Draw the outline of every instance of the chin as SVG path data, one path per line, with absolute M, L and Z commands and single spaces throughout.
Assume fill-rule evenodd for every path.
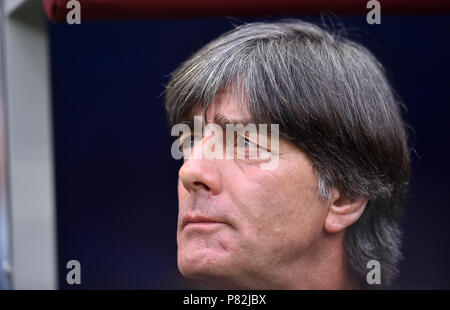
M 213 275 L 219 272 L 223 264 L 222 260 L 214 253 L 210 250 L 198 250 L 194 251 L 181 251 L 178 256 L 178 267 L 180 271 L 185 277 L 193 279 L 209 275 Z
M 230 288 L 234 286 L 235 281 L 233 280 L 234 276 L 233 271 L 237 269 L 227 258 L 212 251 L 204 250 L 198 250 L 194 253 L 187 251 L 180 251 L 178 255 L 178 266 L 179 270 L 184 277 L 201 282 L 209 286 L 216 288 Z

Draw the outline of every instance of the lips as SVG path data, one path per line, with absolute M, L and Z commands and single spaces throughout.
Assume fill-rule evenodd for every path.
M 204 225 L 205 226 L 215 224 L 226 224 L 223 220 L 216 218 L 208 216 L 200 215 L 194 215 L 188 214 L 182 217 L 182 228 L 185 228 L 187 225 L 192 224 Z

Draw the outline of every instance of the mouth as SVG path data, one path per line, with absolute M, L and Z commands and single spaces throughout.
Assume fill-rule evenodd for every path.
M 209 217 L 199 215 L 195 216 L 191 215 L 187 215 L 183 217 L 182 222 L 182 227 L 183 229 L 188 227 L 192 228 L 196 227 L 197 228 L 211 228 L 220 225 L 226 224 L 224 221 L 217 219 Z

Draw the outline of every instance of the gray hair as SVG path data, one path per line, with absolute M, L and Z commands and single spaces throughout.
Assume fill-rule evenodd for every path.
M 397 272 L 397 264 L 401 256 L 400 246 L 401 234 L 398 224 L 406 194 L 410 175 L 410 161 L 405 129 L 400 112 L 402 105 L 388 82 L 382 66 L 366 48 L 346 38 L 308 23 L 296 20 L 288 20 L 275 23 L 252 23 L 239 26 L 206 45 L 178 68 L 173 74 L 166 90 L 166 107 L 169 123 L 173 125 L 183 120 L 195 105 L 200 104 L 204 109 L 204 115 L 218 92 L 225 89 L 234 93 L 250 113 L 255 123 L 279 124 L 281 134 L 309 156 L 319 180 L 318 191 L 323 199 L 329 199 L 329 190 L 334 187 L 349 197 L 366 197 L 369 201 L 363 214 L 358 221 L 346 230 L 345 245 L 349 264 L 361 278 L 361 283 L 366 283 L 367 262 L 374 259 L 380 261 L 382 284 L 389 285 Z

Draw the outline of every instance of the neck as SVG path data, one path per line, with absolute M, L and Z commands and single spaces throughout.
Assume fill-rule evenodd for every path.
M 345 232 L 336 234 L 332 234 L 324 233 L 323 237 L 308 249 L 308 253 L 306 253 L 294 263 L 288 266 L 281 272 L 280 279 L 283 278 L 283 281 L 279 283 L 285 289 L 361 289 L 357 276 L 349 266 L 344 244 Z

